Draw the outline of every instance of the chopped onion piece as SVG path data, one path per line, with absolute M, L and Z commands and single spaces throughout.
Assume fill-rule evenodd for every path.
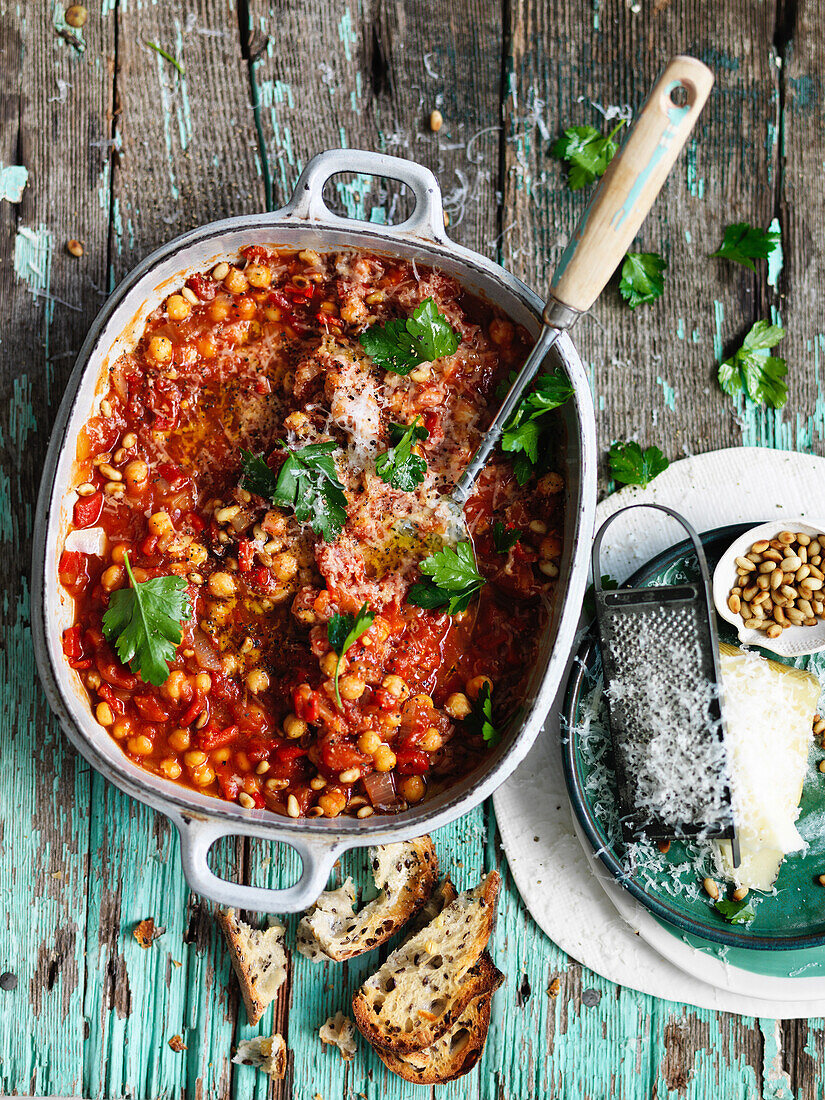
M 402 808 L 403 802 L 396 793 L 392 774 L 388 772 L 381 773 L 375 771 L 364 777 L 362 781 L 367 794 L 374 808 L 382 812 L 393 812 Z

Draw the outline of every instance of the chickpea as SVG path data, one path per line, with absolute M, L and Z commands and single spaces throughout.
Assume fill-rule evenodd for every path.
M 420 801 L 423 797 L 426 789 L 424 779 L 420 776 L 416 775 L 412 775 L 403 778 L 399 784 L 399 794 L 407 801 L 413 803 Z
M 330 678 L 334 676 L 338 660 L 338 655 L 331 650 L 320 659 L 320 668 L 322 672 L 326 677 Z M 341 671 L 345 671 L 348 666 L 347 658 L 345 656 L 341 658 L 341 663 L 340 667 Z
M 219 764 L 227 762 L 231 755 L 231 750 L 227 747 L 226 747 L 212 751 L 210 754 L 211 763 L 215 764 Z
M 426 730 L 419 743 L 421 749 L 429 753 L 435 752 L 443 746 L 443 740 L 439 730 L 435 726 Z
M 480 692 L 485 684 L 487 684 L 491 692 L 493 688 L 493 681 L 488 677 L 483 675 L 479 675 L 468 680 L 465 686 L 466 692 L 470 699 L 474 701 L 477 699 Z
M 239 770 L 243 772 L 249 771 L 251 765 L 248 756 L 244 751 L 241 750 L 235 753 L 235 762 Z
M 116 564 L 107 568 L 103 573 L 101 577 L 101 585 L 105 591 L 110 592 L 121 587 L 125 576 L 125 570 L 123 565 Z
M 227 289 L 234 295 L 242 295 L 248 288 L 249 284 L 245 275 L 237 267 L 231 266 L 223 281 Z
M 111 729 L 112 736 L 119 740 L 125 740 L 131 733 L 133 728 L 130 719 L 124 717 L 117 720 L 114 724 Z
M 396 755 L 388 745 L 382 743 L 375 752 L 373 756 L 373 763 L 374 767 L 377 772 L 387 772 L 392 770 L 396 764 Z
M 208 308 L 207 312 L 210 320 L 214 323 L 218 323 L 226 320 L 229 314 L 229 303 L 223 298 L 218 297 L 214 300 Z
M 149 357 L 158 363 L 164 363 L 171 360 L 173 347 L 172 342 L 167 337 L 159 336 L 155 336 L 150 339 L 147 351 Z
M 509 346 L 512 342 L 514 334 L 514 328 L 511 322 L 497 318 L 492 321 L 489 326 L 489 335 L 491 340 L 496 346 L 505 347 Z
M 288 739 L 296 740 L 303 736 L 308 730 L 308 726 L 306 722 L 293 714 L 288 714 L 284 719 L 283 724 L 283 728 L 285 735 Z
M 168 738 L 169 745 L 177 751 L 181 752 L 189 749 L 191 743 L 191 739 L 189 731 L 183 728 L 179 728 L 172 731 Z
M 160 511 L 151 515 L 148 521 L 148 528 L 151 534 L 161 536 L 174 530 L 172 522 L 169 516 L 166 512 Z
M 282 582 L 287 581 L 294 577 L 298 570 L 298 563 L 294 555 L 285 552 L 277 555 L 272 561 L 271 569 L 277 580 Z
M 269 268 L 263 265 L 257 264 L 249 264 L 245 269 L 244 273 L 251 286 L 258 288 L 264 288 L 270 286 L 272 279 L 272 274 Z
M 445 709 L 450 716 L 458 720 L 464 719 L 471 713 L 472 709 L 470 701 L 465 694 L 458 692 L 450 695 L 447 699 L 445 705 Z
M 210 675 L 204 671 L 195 675 L 195 687 L 198 692 L 203 695 L 207 695 L 210 691 L 212 687 L 212 680 Z
M 184 755 L 184 761 L 187 767 L 194 768 L 199 767 L 207 762 L 207 758 L 206 753 L 200 750 L 189 750 Z
M 192 775 L 192 779 L 197 786 L 204 787 L 208 786 L 215 781 L 215 773 L 213 769 L 207 765 L 193 769 Z
M 95 713 L 97 721 L 103 726 L 108 727 L 112 726 L 114 722 L 114 716 L 110 707 L 106 702 L 102 702 L 97 705 Z
M 243 320 L 250 320 L 255 317 L 257 310 L 257 306 L 253 299 L 247 296 L 241 296 L 236 303 L 236 307 L 237 316 Z
M 167 778 L 174 780 L 179 778 L 182 773 L 182 769 L 179 762 L 173 757 L 163 759 L 160 763 L 160 769 Z
M 217 346 L 211 335 L 204 334 L 198 338 L 196 344 L 199 355 L 204 359 L 209 359 L 214 357 L 217 353 Z
M 134 755 L 141 756 L 147 756 L 151 754 L 153 750 L 153 745 L 151 739 L 144 735 L 129 737 L 127 744 L 128 751 Z
M 295 432 L 299 432 L 309 424 L 309 417 L 304 413 L 300 411 L 296 411 L 289 414 L 284 421 L 284 427 Z
M 147 463 L 142 460 L 136 459 L 129 462 L 124 468 L 124 472 L 127 488 L 131 492 L 137 492 L 141 491 L 146 487 L 149 469 Z
M 191 305 L 181 294 L 173 294 L 167 299 L 166 306 L 166 311 L 169 318 L 174 321 L 181 321 L 186 319 L 191 313 Z
M 539 550 L 539 555 L 542 560 L 548 560 L 558 558 L 562 551 L 561 540 L 555 535 L 549 535 L 541 539 Z
M 358 740 L 358 747 L 361 752 L 374 756 L 376 752 L 382 744 L 380 736 L 374 730 L 367 730 L 361 734 Z
M 226 599 L 230 598 L 235 594 L 236 588 L 236 584 L 235 580 L 231 574 L 223 571 L 217 571 L 210 576 L 208 582 L 208 587 L 211 594 L 216 597 Z
M 539 491 L 544 494 L 553 494 L 561 492 L 564 487 L 564 482 L 562 478 L 558 473 L 550 472 L 541 477 L 538 482 L 537 487 Z
M 359 699 L 364 692 L 366 685 L 363 679 L 354 673 L 343 676 L 339 681 L 339 691 L 342 698 L 352 701 Z
M 404 680 L 399 676 L 394 674 L 390 674 L 383 679 L 382 686 L 387 692 L 401 700 L 406 699 L 410 693 L 410 689 Z
M 345 794 L 342 791 L 335 789 L 326 790 L 319 796 L 317 805 L 322 809 L 325 817 L 330 818 L 336 817 L 343 811 L 346 806 L 347 802 Z
M 424 707 L 432 709 L 434 705 L 432 697 L 427 694 L 422 693 L 415 696 L 412 701 Z
M 340 311 L 341 318 L 348 324 L 357 324 L 366 320 L 369 314 L 363 302 L 356 295 L 350 295 Z
M 266 690 L 269 686 L 270 680 L 268 674 L 264 671 L 260 669 L 255 669 L 247 674 L 245 681 L 247 688 L 254 694 L 258 694 Z
M 97 672 L 88 672 L 85 678 L 86 686 L 92 690 L 97 690 L 101 685 L 102 679 Z
M 166 681 L 161 688 L 163 696 L 171 701 L 178 701 L 186 695 L 190 693 L 189 681 L 187 676 L 182 670 L 175 670 L 170 673 Z
M 120 565 L 124 563 L 125 555 L 131 549 L 128 543 L 117 543 L 112 549 L 111 554 L 111 558 L 113 562 Z

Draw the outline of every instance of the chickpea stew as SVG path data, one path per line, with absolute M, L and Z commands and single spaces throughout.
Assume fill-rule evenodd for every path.
M 453 783 L 484 761 L 517 712 L 560 572 L 563 484 L 554 466 L 560 423 L 551 411 L 571 393 L 563 376 L 544 375 L 516 413 L 464 510 L 469 536 L 455 547 L 442 539 L 450 513 L 445 498 L 475 448 L 500 392 L 529 351 L 529 335 L 439 270 L 367 253 L 322 254 L 256 247 L 191 278 L 150 315 L 135 347 L 111 366 L 100 406 L 79 435 L 71 528 L 59 564 L 59 579 L 75 602 L 74 624 L 63 633 L 64 656 L 84 682 L 95 717 L 133 762 L 163 778 L 237 803 L 293 817 L 396 813 Z

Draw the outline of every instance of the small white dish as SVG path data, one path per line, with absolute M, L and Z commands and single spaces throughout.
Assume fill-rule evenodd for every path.
M 733 542 L 719 561 L 714 571 L 712 585 L 714 602 L 717 613 L 726 621 L 735 627 L 741 643 L 757 646 L 783 657 L 794 658 L 825 651 L 825 620 L 819 620 L 816 626 L 793 626 L 784 630 L 778 638 L 771 639 L 762 631 L 745 628 L 741 615 L 732 612 L 728 605 L 731 589 L 737 582 L 735 559 L 748 553 L 755 542 L 775 539 L 780 531 L 802 532 L 813 537 L 825 532 L 825 524 L 812 525 L 806 520 L 785 517 L 752 528 Z

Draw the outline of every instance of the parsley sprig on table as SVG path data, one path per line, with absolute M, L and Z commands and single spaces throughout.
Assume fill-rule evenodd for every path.
M 573 394 L 573 387 L 564 372 L 558 369 L 553 372 L 541 373 L 534 382 L 532 390 L 525 395 L 505 427 L 501 442 L 502 450 L 513 455 L 514 473 L 519 484 L 524 485 L 538 466 L 538 472 L 544 472 L 542 466 L 543 460 L 549 457 L 548 436 L 550 425 L 544 418 L 546 414 L 564 404 Z M 503 398 L 516 377 L 515 372 L 511 372 L 508 380 L 498 388 L 497 397 Z
M 327 624 L 328 641 L 338 658 L 334 673 L 334 689 L 336 699 L 339 709 L 343 710 L 339 687 L 339 679 L 341 662 L 349 649 L 372 625 L 375 617 L 366 601 L 355 615 L 349 613 L 337 614 L 332 615 Z
M 376 470 L 379 476 L 384 482 L 397 489 L 411 493 L 426 477 L 427 465 L 425 459 L 413 453 L 412 448 L 416 440 L 426 439 L 429 433 L 420 422 L 422 417 L 417 416 L 409 426 L 394 423 L 390 425 L 390 435 L 394 445 L 376 458 Z
M 657 446 L 649 446 L 644 451 L 636 441 L 616 442 L 610 447 L 609 458 L 611 474 L 615 480 L 628 485 L 638 485 L 644 488 L 657 476 L 669 466 L 669 461 Z
M 522 539 L 523 532 L 515 528 L 507 527 L 501 520 L 496 520 L 493 525 L 492 532 L 494 545 L 496 552 L 503 555 L 508 554 L 511 549 Z
M 126 553 L 124 560 L 131 587 L 114 590 L 111 595 L 108 608 L 103 617 L 103 632 L 108 641 L 113 644 L 121 661 L 141 676 L 145 683 L 160 687 L 169 677 L 169 666 L 182 639 L 182 624 L 193 616 L 185 579 L 174 575 L 155 578 L 141 582 L 135 579 Z
M 721 899 L 714 902 L 714 907 L 727 922 L 733 924 L 749 924 L 756 916 L 753 904 L 744 899 L 738 901 L 725 899 Z
M 471 734 L 479 734 L 488 745 L 494 746 L 501 740 L 501 734 L 494 724 L 493 719 L 490 684 L 485 682 L 482 686 L 475 701 L 471 703 L 472 708 L 471 712 L 464 720 L 464 726 Z
M 628 252 L 624 259 L 619 286 L 620 293 L 632 309 L 641 304 L 653 301 L 662 295 L 664 287 L 663 273 L 667 267 L 666 261 L 657 253 L 638 253 Z
M 411 586 L 407 599 L 413 605 L 429 609 L 446 606 L 449 615 L 466 610 L 471 600 L 480 590 L 485 582 L 478 570 L 471 544 L 466 541 L 458 543 L 455 549 L 446 547 L 422 560 L 419 567 L 425 579 Z
M 762 230 L 747 223 L 736 223 L 725 228 L 722 245 L 711 257 L 724 258 L 742 265 L 752 271 L 756 271 L 755 259 L 766 259 L 780 246 L 781 232 L 777 229 Z
M 551 152 L 553 156 L 566 162 L 568 167 L 568 183 L 571 190 L 579 190 L 603 175 L 617 150 L 617 146 L 612 139 L 624 124 L 625 120 L 621 120 L 606 137 L 593 127 L 588 125 L 567 128 L 552 147 Z
M 787 386 L 784 380 L 788 369 L 784 359 L 768 354 L 785 335 L 783 328 L 763 320 L 755 323 L 747 334 L 741 347 L 719 366 L 718 378 L 721 388 L 732 397 L 743 392 L 756 403 L 764 403 L 773 408 L 781 408 L 787 402 Z
M 596 614 L 595 587 L 595 583 L 591 581 L 585 593 L 582 610 L 585 616 L 589 619 L 593 619 Z M 615 591 L 618 587 L 618 581 L 609 574 L 601 574 L 601 586 L 604 591 Z
M 263 457 L 242 450 L 242 486 L 279 507 L 293 510 L 297 520 L 311 525 L 314 531 L 329 542 L 334 541 L 340 533 L 346 521 L 346 497 L 338 477 L 332 455 L 337 446 L 334 442 L 312 444 L 288 452 L 287 458 L 277 473 L 268 466 Z
M 374 326 L 359 335 L 359 341 L 375 364 L 386 370 L 402 375 L 407 375 L 420 364 L 453 354 L 458 346 L 461 337 L 452 328 L 444 315 L 440 313 L 433 298 L 429 297 L 422 302 L 407 319 L 392 320 L 381 326 Z

